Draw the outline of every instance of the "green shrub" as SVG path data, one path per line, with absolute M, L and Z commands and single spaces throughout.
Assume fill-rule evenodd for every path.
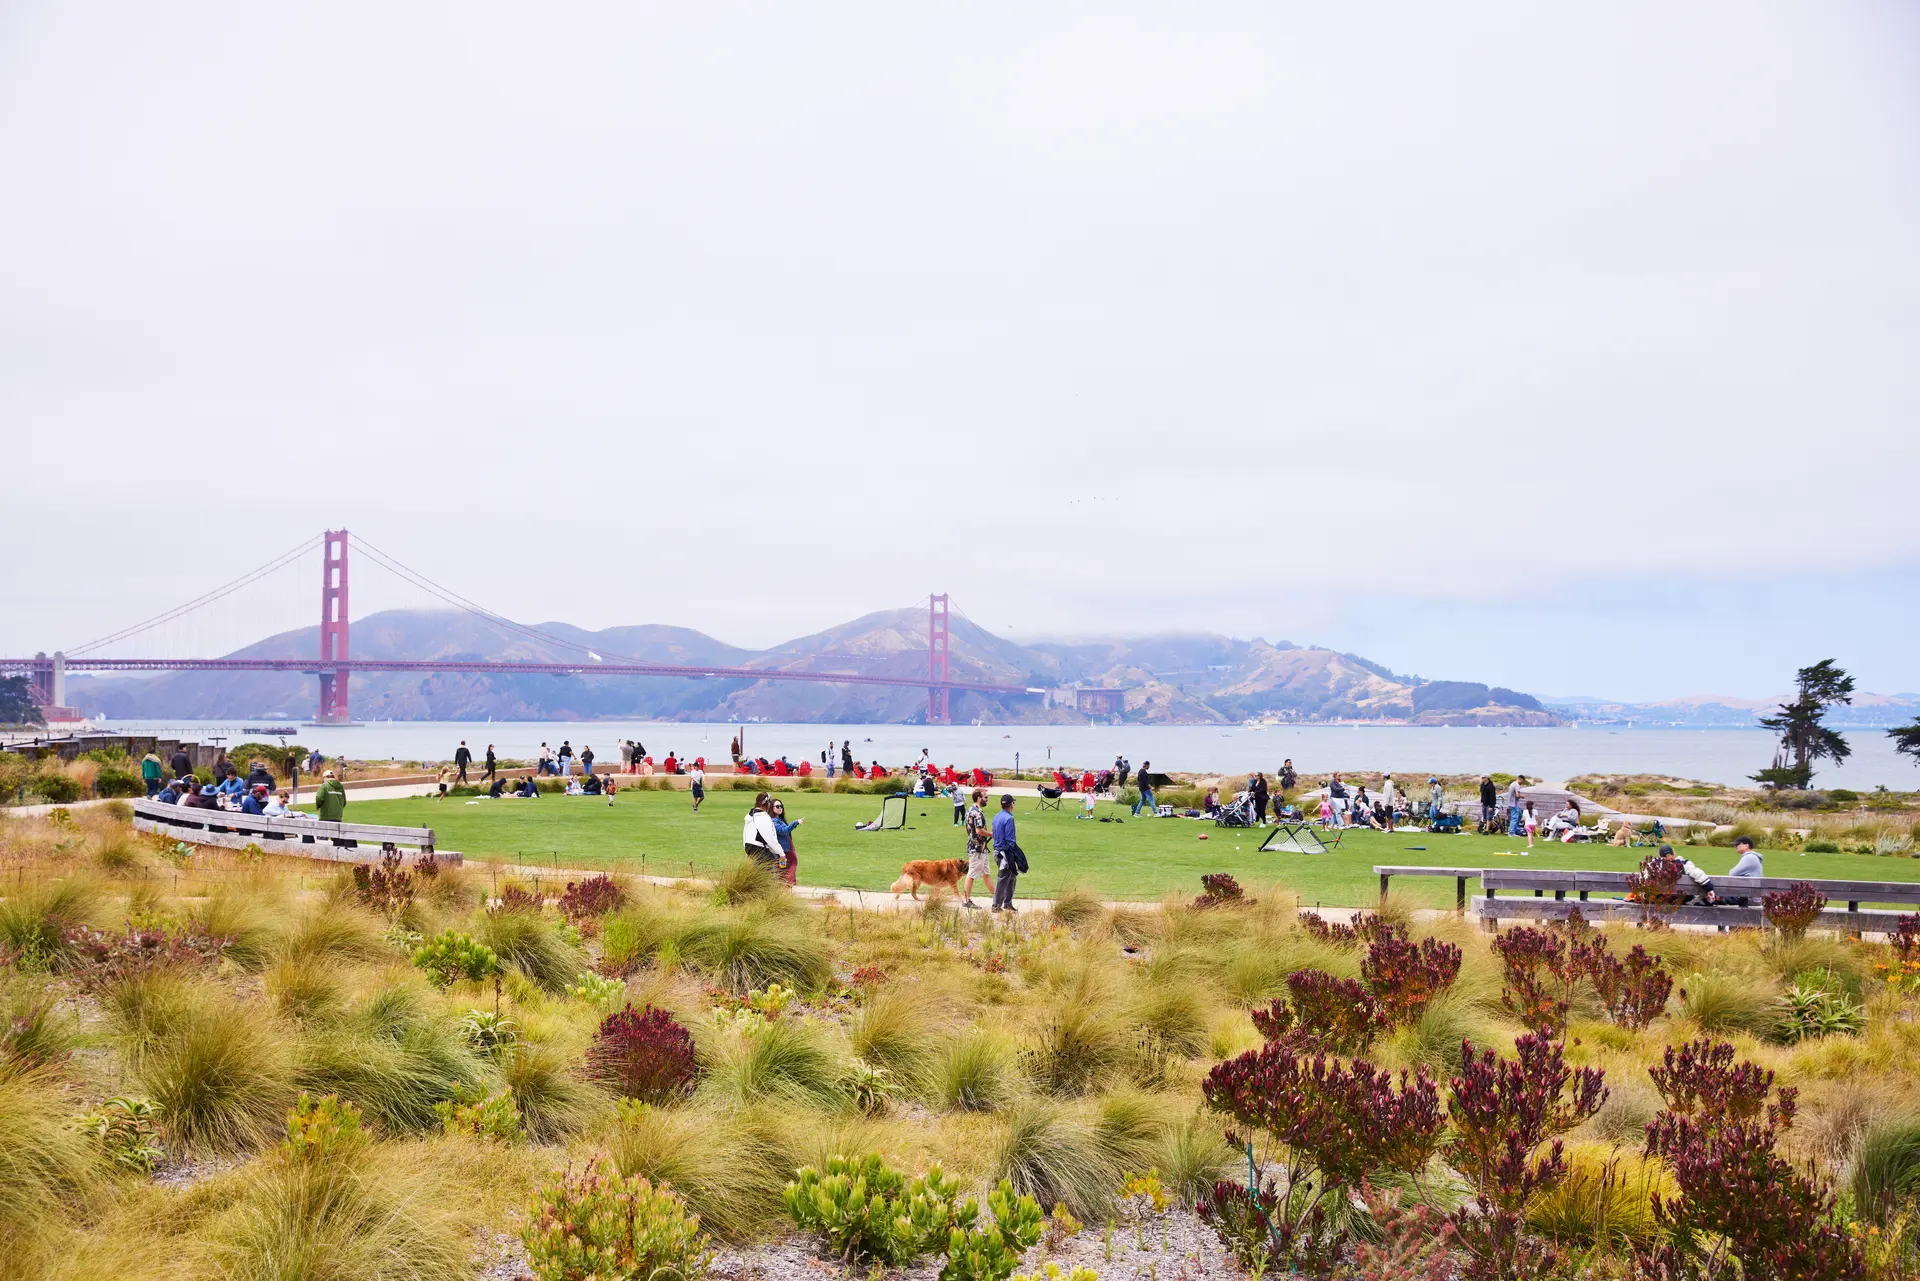
M 1858 1035 L 1864 1026 L 1865 1018 L 1863 1009 L 1842 991 L 1834 991 L 1812 982 L 1791 986 L 1786 996 L 1786 1011 L 1782 1029 L 1784 1039 L 1790 1042 L 1835 1035 Z
M 99 770 L 94 780 L 94 792 L 97 797 L 138 797 L 146 795 L 144 781 L 137 770 L 132 771 L 107 765 Z
M 517 969 L 547 993 L 561 994 L 584 966 L 581 950 L 565 939 L 554 924 L 536 915 L 513 911 L 496 911 L 481 915 L 475 938 L 496 954 L 500 964 Z
M 165 1155 L 160 1146 L 159 1109 L 149 1100 L 116 1095 L 82 1118 L 80 1128 L 98 1144 L 105 1159 L 114 1167 L 143 1174 L 151 1173 Z
M 28 782 L 29 791 L 37 794 L 46 802 L 59 805 L 69 804 L 81 799 L 85 791 L 79 780 L 62 772 L 46 771 L 33 775 Z
M 707 1274 L 712 1258 L 697 1215 L 689 1216 L 682 1201 L 668 1189 L 656 1189 L 644 1178 L 619 1176 L 603 1153 L 595 1155 L 578 1174 L 569 1168 L 540 1190 L 530 1207 L 529 1220 L 520 1232 L 531 1270 L 538 1281 L 693 1281 Z
M 483 1140 L 504 1143 L 513 1143 L 525 1137 L 519 1112 L 510 1091 L 503 1089 L 492 1094 L 445 1101 L 435 1105 L 435 1112 L 446 1135 L 463 1134 Z
M 319 1163 L 354 1156 L 365 1148 L 367 1139 L 362 1129 L 359 1110 L 331 1094 L 315 1098 L 302 1091 L 287 1118 L 286 1136 L 282 1145 L 282 1153 L 291 1161 Z
M 461 981 L 482 981 L 499 970 L 499 958 L 492 949 L 479 943 L 470 936 L 449 929 L 416 950 L 411 962 L 426 973 L 429 980 L 437 987 L 446 987 Z
M 1819 839 L 1808 841 L 1805 847 L 1805 853 L 1837 854 L 1841 851 L 1839 845 L 1829 840 Z
M 19 966 L 24 969 L 62 969 L 75 958 L 65 936 L 68 929 L 87 920 L 100 900 L 100 893 L 93 883 L 76 877 L 59 880 L 30 883 L 23 889 L 17 886 L 0 904 L 0 948 L 19 954 Z
M 713 905 L 721 907 L 771 899 L 788 894 L 786 883 L 764 864 L 748 859 L 743 859 L 730 865 L 715 878 L 711 898 Z
M 946 1246 L 955 1222 L 959 1184 L 934 1166 L 924 1175 L 909 1180 L 872 1154 L 856 1161 L 837 1154 L 829 1159 L 825 1173 L 804 1167 L 783 1193 L 787 1211 L 800 1230 L 821 1235 L 835 1256 L 847 1264 L 870 1262 L 892 1267 L 909 1266 L 925 1253 Z
M 1006 1281 L 1020 1261 L 1020 1256 L 1038 1242 L 1047 1221 L 1038 1204 L 1030 1195 L 1015 1196 L 1010 1183 L 1003 1179 L 987 1198 L 992 1220 L 977 1226 L 970 1222 L 974 1217 L 973 1202 L 967 1202 L 956 1225 L 949 1233 L 947 1266 L 941 1272 L 942 1281 Z

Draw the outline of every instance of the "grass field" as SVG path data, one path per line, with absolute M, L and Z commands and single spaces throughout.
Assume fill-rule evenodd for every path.
M 1508 865 L 1632 871 L 1648 851 L 1589 846 L 1536 846 L 1529 854 L 1523 839 L 1348 832 L 1342 847 L 1323 857 L 1257 852 L 1263 834 L 1181 819 L 1090 822 L 1074 818 L 1070 801 L 1060 813 L 1036 811 L 1033 798 L 1019 798 L 1014 811 L 1033 870 L 1018 883 L 1021 896 L 1048 897 L 1071 886 L 1088 889 L 1107 899 L 1157 899 L 1169 893 L 1197 894 L 1201 874 L 1228 871 L 1249 888 L 1283 884 L 1299 894 L 1304 905 L 1364 906 L 1377 898 L 1376 864 L 1479 867 Z M 538 801 L 389 800 L 349 803 L 348 821 L 432 826 L 440 845 L 477 859 L 577 867 L 613 866 L 664 875 L 711 871 L 739 860 L 741 821 L 750 793 L 715 792 L 696 816 L 685 792 L 629 791 L 610 806 L 595 797 L 542 796 Z M 964 845 L 946 801 L 910 801 L 907 830 L 859 834 L 851 826 L 877 813 L 878 797 L 788 793 L 788 814 L 806 819 L 796 838 L 802 884 L 884 892 L 908 859 L 963 857 Z M 1774 852 L 1767 856 L 1768 875 L 1826 879 L 1920 880 L 1920 860 Z M 1427 906 L 1452 905 L 1455 884 L 1439 878 L 1401 878 L 1394 891 Z M 1731 850 L 1700 848 L 1689 854 L 1711 873 L 1724 873 L 1734 861 Z M 1126 819 L 1126 808 L 1102 802 L 1099 815 Z

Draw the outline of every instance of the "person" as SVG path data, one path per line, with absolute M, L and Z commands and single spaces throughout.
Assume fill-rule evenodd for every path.
M 1444 787 L 1436 777 L 1430 777 L 1429 824 L 1445 816 L 1445 794 Z
M 274 818 L 287 818 L 298 817 L 298 813 L 292 808 L 290 794 L 287 790 L 281 789 L 266 804 L 262 812 L 264 816 Z
M 521 788 L 514 794 L 520 798 L 529 799 L 537 799 L 540 793 L 534 775 L 530 774 L 523 778 Z
M 1118 786 L 1123 789 L 1127 784 L 1127 780 L 1131 770 L 1130 762 L 1126 760 L 1124 756 L 1116 757 L 1116 766 Z
M 1283 792 L 1291 791 L 1297 784 L 1297 775 L 1291 758 L 1286 758 L 1279 772 L 1279 782 Z
M 759 792 L 746 815 L 743 827 L 743 849 L 748 858 L 771 871 L 778 872 L 784 859 L 783 849 L 769 811 L 769 793 Z
M 1330 777 L 1327 789 L 1333 807 L 1335 826 L 1347 827 L 1350 814 L 1350 797 L 1346 786 L 1338 772 L 1334 772 Z
M 1082 811 L 1077 817 L 1084 820 L 1091 820 L 1095 819 L 1096 799 L 1093 792 L 1089 791 L 1083 794 Z
M 855 771 L 855 762 L 850 746 L 850 740 L 843 740 L 841 748 L 841 770 L 843 775 L 853 775 Z
M 322 821 L 342 822 L 347 801 L 347 795 L 344 787 L 336 777 L 334 771 L 328 770 L 324 775 L 322 783 L 316 792 L 314 800 L 317 815 Z
M 580 757 L 583 774 L 592 775 L 595 757 L 590 745 L 583 745 Z
M 264 816 L 269 790 L 266 785 L 257 785 L 249 789 L 240 804 L 240 813 L 253 816 Z
M 460 741 L 453 758 L 453 762 L 457 773 L 457 783 L 464 784 L 468 783 L 467 770 L 473 758 L 470 750 L 465 740 Z
M 700 762 L 696 761 L 690 773 L 692 801 L 692 811 L 697 814 L 704 799 L 704 783 L 705 775 L 704 770 Z
M 1144 805 L 1150 818 L 1157 813 L 1154 795 L 1151 789 L 1150 761 L 1145 761 L 1142 766 L 1137 777 L 1138 795 L 1132 810 L 1132 815 L 1138 818 Z M 998 823 L 998 816 L 996 816 L 996 828 Z M 1123 776 L 1125 770 L 1123 761 Z
M 732 761 L 736 766 L 740 763 L 742 756 L 742 745 L 739 737 L 737 734 L 731 739 L 730 746 L 730 752 Z
M 1027 860 L 1016 839 L 1016 826 L 1013 814 L 1014 798 L 1010 793 L 1001 797 L 1000 810 L 992 822 L 992 839 L 998 873 L 994 883 L 993 909 L 1012 913 L 1018 910 L 1013 906 L 1014 892 L 1018 875 L 1028 870 Z
M 324 758 L 321 752 L 317 748 L 310 750 L 307 760 L 307 770 L 310 775 L 320 773 L 324 764 Z
M 185 794 L 186 786 L 184 780 L 177 779 L 167 783 L 156 795 L 154 799 L 163 804 L 179 804 Z
M 1734 848 L 1738 857 L 1727 878 L 1764 878 L 1763 862 L 1751 838 L 1743 836 L 1735 839 Z M 1737 897 L 1731 901 L 1743 907 L 1751 905 L 1748 897 Z
M 978 907 L 970 897 L 976 877 L 983 881 L 989 892 L 994 890 L 991 849 L 992 843 L 988 824 L 983 812 L 984 790 L 975 788 L 970 795 L 970 803 L 964 817 L 964 822 L 968 867 L 963 889 L 963 906 L 972 909 Z
M 494 777 L 488 792 L 489 799 L 500 799 L 508 783 L 504 775 Z
M 1218 786 L 1209 787 L 1203 801 L 1203 812 L 1209 817 L 1215 816 L 1220 808 Z
M 1364 785 L 1358 785 L 1352 811 L 1351 812 L 1354 826 L 1375 826 L 1372 805 Z
M 1385 831 L 1391 833 L 1395 831 L 1395 814 L 1398 795 L 1392 774 L 1388 773 L 1384 775 L 1380 799 Z
M 488 743 L 485 754 L 485 770 L 484 779 L 490 782 L 497 780 L 497 758 L 494 745 Z
M 216 795 L 224 807 L 236 804 L 246 791 L 246 786 L 239 777 L 236 770 L 220 776 L 220 780 L 215 789 Z
M 633 755 L 633 749 L 631 740 L 620 739 L 618 745 L 621 761 L 621 773 L 631 772 Z
M 1323 791 L 1319 807 L 1319 815 L 1321 826 L 1325 829 L 1331 829 L 1334 824 L 1334 811 L 1330 793 Z
M 188 777 L 192 774 L 193 768 L 190 754 L 182 747 L 176 747 L 169 760 L 169 768 L 173 777 L 177 779 Z
M 967 800 L 965 793 L 956 781 L 949 784 L 945 790 L 953 806 L 953 826 L 964 826 Z
M 263 762 L 253 758 L 249 763 L 249 769 L 245 779 L 245 785 L 248 789 L 264 785 L 270 792 L 276 784 L 276 780 Z
M 1535 811 L 1534 804 L 1530 799 L 1524 802 L 1524 812 L 1522 818 L 1522 825 L 1529 849 L 1534 845 L 1539 826 L 1539 818 Z
M 552 772 L 553 764 L 553 754 L 548 744 L 543 741 L 541 745 L 535 771 L 541 776 L 545 776 Z
M 154 751 L 149 751 L 143 757 L 141 763 L 141 771 L 147 797 L 152 800 L 161 789 L 162 762 Z
M 563 777 L 569 776 L 574 753 L 569 740 L 564 740 L 556 754 L 556 762 L 558 774 Z
M 458 778 L 458 769 L 453 763 L 447 762 L 440 768 L 437 778 L 437 791 L 436 800 L 442 800 L 447 796 L 449 788 Z
M 217 780 L 223 781 L 236 776 L 238 771 L 223 748 L 219 753 L 214 768 L 214 775 Z
M 1255 772 L 1249 787 L 1258 825 L 1262 827 L 1266 826 L 1270 794 L 1269 784 L 1262 772 Z
M 1523 822 L 1521 794 L 1521 776 L 1515 776 L 1507 786 L 1506 793 L 1508 809 L 1508 833 L 1509 837 L 1521 835 Z
M 1565 807 L 1554 815 L 1548 825 L 1548 839 L 1570 843 L 1574 833 L 1580 826 L 1581 816 L 1577 803 L 1570 796 Z
M 211 783 L 195 789 L 190 787 L 182 802 L 183 806 L 190 808 L 220 809 L 220 802 L 217 787 Z
M 803 822 L 805 818 L 796 818 L 789 822 L 786 818 L 783 799 L 770 797 L 769 811 L 782 852 L 781 877 L 790 887 L 797 886 L 797 862 L 792 835 L 793 831 Z
M 651 757 L 641 756 L 638 772 L 641 776 L 650 777 L 656 773 L 654 764 Z
M 1481 831 L 1486 832 L 1491 831 L 1497 806 L 1497 791 L 1491 778 L 1488 774 L 1482 778 L 1479 789 L 1481 809 Z

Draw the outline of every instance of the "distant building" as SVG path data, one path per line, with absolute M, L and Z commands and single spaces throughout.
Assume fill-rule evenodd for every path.
M 1124 712 L 1127 689 L 1114 687 L 1077 687 L 1073 690 L 1075 710 L 1080 713 L 1090 715 L 1118 715 Z

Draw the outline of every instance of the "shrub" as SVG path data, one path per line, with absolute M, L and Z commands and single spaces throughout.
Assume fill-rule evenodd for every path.
M 389 849 L 383 852 L 379 865 L 356 864 L 351 870 L 351 879 L 355 898 L 364 905 L 390 916 L 396 916 L 412 904 L 416 892 L 414 874 L 403 866 L 402 856 L 396 851 Z
M 608 978 L 591 971 L 582 971 L 574 984 L 568 986 L 568 994 L 608 1012 L 624 1001 L 626 990 L 626 982 Z
M 1788 890 L 1769 892 L 1763 896 L 1763 909 L 1766 921 L 1786 939 L 1799 939 L 1817 919 L 1826 906 L 1828 899 L 1809 882 L 1801 881 L 1792 884 Z
M 497 1056 L 517 1042 L 519 1037 L 519 1025 L 512 1017 L 483 1009 L 470 1009 L 457 1024 L 462 1039 L 476 1052 L 491 1057 Z
M 848 1264 L 871 1262 L 894 1267 L 909 1266 L 928 1251 L 948 1245 L 949 1232 L 955 1230 L 959 1185 L 934 1165 L 926 1174 L 910 1180 L 888 1166 L 875 1154 L 856 1161 L 837 1155 L 830 1158 L 824 1173 L 810 1167 L 802 1168 L 783 1194 L 788 1214 L 802 1231 L 821 1235 L 835 1257 Z
M 144 780 L 138 772 L 110 766 L 100 768 L 94 779 L 94 794 L 99 797 L 134 797 L 145 796 Z
M 1673 855 L 1656 853 L 1643 860 L 1639 871 L 1628 878 L 1628 898 L 1642 903 L 1642 924 L 1656 928 L 1663 926 L 1680 900 L 1677 886 L 1684 872 L 1681 860 Z
M 1836 854 L 1841 852 L 1839 845 L 1833 841 L 1821 839 L 1807 841 L 1804 851 L 1808 853 Z
M 143 1174 L 152 1172 L 165 1156 L 160 1144 L 159 1108 L 147 1099 L 117 1096 L 109 1099 L 99 1108 L 82 1118 L 80 1128 L 98 1144 L 105 1159 L 114 1167 Z
M 1301 1053 L 1327 1053 L 1347 1055 L 1363 1052 L 1380 1026 L 1379 1010 L 1367 986 L 1357 981 L 1340 979 L 1319 970 L 1300 970 L 1287 977 L 1288 1001 L 1275 1001 L 1268 1009 L 1252 1011 L 1253 1023 L 1267 1041 L 1287 1044 Z
M 1594 942 L 1602 944 L 1589 953 L 1591 978 L 1613 1024 L 1632 1030 L 1644 1029 L 1663 1012 L 1673 987 L 1672 977 L 1665 972 L 1662 961 L 1636 944 L 1623 963 L 1597 937 Z
M 577 923 L 599 919 L 625 905 L 627 896 L 622 887 L 609 876 L 601 874 L 575 882 L 568 882 L 559 902 L 560 911 L 567 919 Z
M 483 1140 L 502 1143 L 513 1143 L 524 1137 L 520 1114 L 510 1091 L 503 1089 L 492 1094 L 445 1101 L 435 1104 L 435 1114 L 440 1119 L 444 1133 L 451 1135 L 462 1134 Z
M 1442 1126 L 1437 1086 L 1425 1070 L 1401 1073 L 1398 1091 L 1390 1077 L 1362 1059 L 1348 1065 L 1318 1057 L 1308 1062 L 1281 1044 L 1269 1044 L 1212 1068 L 1201 1089 L 1208 1104 L 1246 1129 L 1267 1135 L 1270 1160 L 1282 1170 L 1283 1201 L 1270 1216 L 1270 1257 L 1309 1269 L 1329 1269 L 1344 1252 L 1348 1233 L 1346 1216 L 1334 1213 L 1363 1181 L 1381 1169 L 1409 1173 L 1424 1167 L 1439 1145 Z M 1259 1163 L 1248 1139 L 1249 1163 Z M 1264 1189 L 1242 1190 L 1257 1199 Z
M 1370 943 L 1362 965 L 1362 975 L 1371 989 L 1381 1022 L 1387 1027 L 1403 1027 L 1417 1021 L 1429 1003 L 1454 983 L 1463 960 L 1460 947 L 1427 937 L 1415 945 L 1398 931 L 1382 933 Z
M 696 1073 L 693 1039 L 688 1031 L 665 1010 L 649 1006 L 639 1012 L 628 1006 L 607 1016 L 600 1024 L 586 1055 L 588 1077 L 623 1096 L 657 1104 L 687 1095 L 693 1087 Z
M 940 1275 L 942 1281 L 1006 1281 L 1020 1261 L 1020 1256 L 1040 1239 L 1047 1219 L 1032 1196 L 1015 1196 L 1010 1183 L 1004 1179 L 987 1195 L 991 1220 L 974 1226 L 976 1210 L 970 1199 L 957 1214 L 946 1243 L 948 1260 Z
M 578 1174 L 570 1167 L 540 1190 L 530 1207 L 529 1218 L 520 1234 L 537 1281 L 696 1281 L 707 1274 L 712 1257 L 697 1215 L 689 1215 L 678 1196 L 639 1177 L 620 1177 L 604 1154 L 597 1154 Z
M 1589 967 L 1589 955 L 1595 946 L 1585 940 L 1571 941 L 1565 932 L 1522 926 L 1498 934 L 1490 945 L 1502 963 L 1506 984 L 1502 992 L 1502 1003 L 1517 1020 L 1538 1036 L 1558 1036 L 1564 1034 L 1568 1014 L 1581 976 Z
M 489 912 L 504 913 L 520 913 L 537 915 L 544 911 L 545 896 L 522 886 L 510 884 L 501 890 L 496 901 L 488 907 Z
M 1788 1042 L 1837 1035 L 1857 1036 L 1864 1026 L 1864 1010 L 1843 992 L 1837 992 L 1814 984 L 1795 984 L 1787 993 L 1783 1033 Z
M 492 949 L 481 944 L 468 935 L 448 929 L 415 951 L 411 963 L 425 972 L 429 980 L 437 987 L 447 987 L 462 981 L 479 982 L 497 973 L 500 967 L 499 959 Z
M 1300 912 L 1299 919 L 1310 935 L 1320 942 L 1345 950 L 1386 937 L 1406 937 L 1405 928 L 1377 913 L 1355 913 L 1351 925 L 1329 922 L 1312 912 Z
M 1194 908 L 1207 909 L 1231 905 L 1250 904 L 1238 882 L 1230 873 L 1202 875 L 1203 893 L 1193 901 Z
M 1523 1237 L 1524 1215 L 1529 1202 L 1554 1190 L 1567 1173 L 1559 1136 L 1594 1115 L 1607 1095 L 1598 1069 L 1565 1067 L 1560 1046 L 1543 1035 L 1527 1034 L 1515 1041 L 1516 1058 L 1504 1061 L 1490 1051 L 1476 1056 L 1469 1045 L 1463 1047 L 1461 1073 L 1451 1081 L 1448 1111 L 1455 1132 L 1448 1144 L 1449 1162 L 1467 1178 L 1473 1190 L 1471 1208 L 1464 1206 L 1453 1215 L 1454 1233 L 1474 1259 L 1473 1276 L 1500 1280 L 1540 1274 L 1553 1264 L 1551 1254 Z
M 333 1095 L 313 1098 L 303 1091 L 288 1115 L 282 1152 L 290 1160 L 298 1162 L 324 1162 L 352 1156 L 364 1149 L 368 1140 L 362 1130 L 360 1112 L 350 1103 L 343 1102 Z
M 161 927 L 142 929 L 129 925 L 123 933 L 110 934 L 77 924 L 66 931 L 63 949 L 68 958 L 65 967 L 75 974 L 84 988 L 93 992 L 160 967 L 203 968 L 217 964 L 225 949 L 225 941 L 190 931 L 170 931 Z
M 1662 1065 L 1649 1071 L 1667 1106 L 1647 1128 L 1647 1153 L 1667 1162 L 1681 1194 L 1660 1200 L 1655 1215 L 1669 1235 L 1664 1243 L 1635 1253 L 1640 1267 L 1660 1275 L 1720 1274 L 1722 1253 L 1738 1260 L 1743 1275 L 1793 1281 L 1864 1276 L 1860 1252 L 1834 1221 L 1832 1192 L 1772 1151 L 1778 1135 L 1792 1125 L 1798 1096 L 1792 1088 L 1773 1089 L 1774 1074 L 1749 1062 L 1734 1063 L 1734 1046 L 1702 1040 L 1666 1049 Z

